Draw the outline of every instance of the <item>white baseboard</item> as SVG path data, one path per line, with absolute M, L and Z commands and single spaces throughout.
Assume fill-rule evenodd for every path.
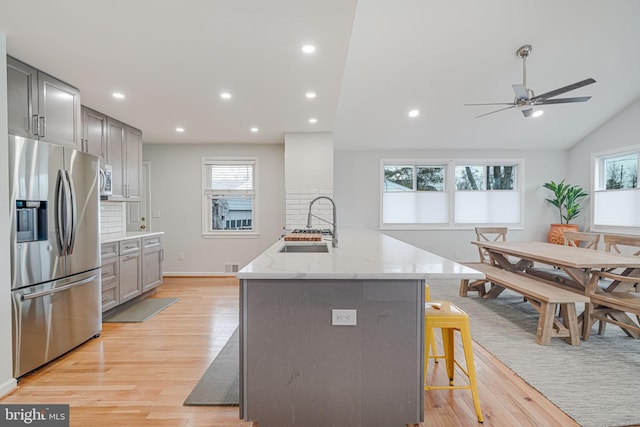
M 235 277 L 238 273 L 226 272 L 186 272 L 180 271 L 182 272 L 176 272 L 164 271 L 162 276 L 181 277 Z
M 0 397 L 4 397 L 4 396 L 17 388 L 17 382 L 15 378 L 11 378 L 3 383 L 4 384 L 0 384 Z

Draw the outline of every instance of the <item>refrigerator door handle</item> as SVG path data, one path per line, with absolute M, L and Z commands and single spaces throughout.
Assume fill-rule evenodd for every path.
M 70 173 L 67 171 L 65 171 L 65 175 L 68 183 L 70 208 L 71 213 L 70 218 L 70 226 L 67 247 L 67 254 L 72 254 L 73 252 L 75 242 L 77 227 L 77 203 L 75 187 Z
M 99 170 L 99 187 L 101 194 L 105 189 L 106 179 L 106 175 L 103 169 L 101 167 Z
M 22 301 L 34 299 L 44 296 L 50 295 L 67 290 L 71 288 L 83 285 L 91 282 L 97 279 L 97 275 L 92 275 L 92 276 L 70 284 L 56 288 L 40 292 L 30 294 L 26 295 L 20 295 L 20 300 Z
M 60 256 L 66 255 L 67 247 L 67 234 L 65 226 L 66 226 L 66 203 L 65 201 L 66 197 L 65 190 L 66 182 L 64 178 L 63 170 L 59 170 L 57 176 L 55 194 L 55 208 L 54 206 L 55 218 L 56 240 Z

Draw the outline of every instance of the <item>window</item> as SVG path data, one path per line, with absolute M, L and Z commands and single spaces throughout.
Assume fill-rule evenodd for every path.
M 640 163 L 640 147 L 631 147 L 626 151 L 620 151 L 596 154 L 592 156 L 593 166 L 592 229 L 599 231 L 615 231 L 635 233 L 640 231 L 640 188 L 638 184 L 638 171 Z
M 256 160 L 235 160 L 203 158 L 203 236 L 210 236 L 250 235 L 255 233 L 255 214 L 256 210 L 255 203 L 256 198 L 255 181 Z
M 484 224 L 521 225 L 522 200 L 520 186 L 524 166 L 522 160 L 493 162 L 481 161 L 404 161 L 382 160 L 381 228 L 427 228 L 450 227 Z

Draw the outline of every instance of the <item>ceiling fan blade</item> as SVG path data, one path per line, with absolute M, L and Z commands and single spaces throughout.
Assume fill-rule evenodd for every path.
M 475 106 L 492 105 L 508 105 L 512 106 L 516 104 L 513 103 L 512 102 L 508 103 L 476 103 L 464 104 L 464 106 Z
M 597 82 L 593 79 L 589 78 L 584 80 L 549 92 L 531 98 L 532 101 L 543 100 L 574 90 L 582 87 Z
M 486 116 L 492 114 L 509 109 L 514 108 L 515 108 L 515 105 L 511 105 L 511 106 L 496 110 L 492 111 L 488 113 L 482 114 L 474 117 L 474 118 L 478 118 Z
M 524 109 L 520 111 L 523 113 L 524 117 L 530 117 L 533 113 L 533 109 L 531 108 L 527 108 L 529 109 Z
M 592 98 L 590 97 L 592 96 L 587 96 L 583 97 L 577 97 L 567 98 L 551 99 L 541 100 L 533 103 L 536 105 L 560 104 L 567 103 L 581 102 L 585 102 Z
M 529 100 L 529 96 L 528 91 L 524 85 L 522 84 L 513 84 L 512 86 L 516 96 L 516 99 L 521 100 Z

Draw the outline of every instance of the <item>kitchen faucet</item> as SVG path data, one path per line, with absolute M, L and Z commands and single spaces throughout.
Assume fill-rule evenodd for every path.
M 332 247 L 336 248 L 338 243 L 337 232 L 337 227 L 336 206 L 334 201 L 330 197 L 324 196 L 319 196 L 314 199 L 310 202 L 308 215 L 307 228 L 311 228 L 311 221 L 312 217 L 314 217 L 329 224 L 333 225 L 332 238 Z M 321 217 L 312 214 L 312 207 L 315 202 L 320 199 L 324 199 L 328 200 L 332 203 L 333 207 L 333 211 L 332 216 L 333 222 L 327 220 Z

